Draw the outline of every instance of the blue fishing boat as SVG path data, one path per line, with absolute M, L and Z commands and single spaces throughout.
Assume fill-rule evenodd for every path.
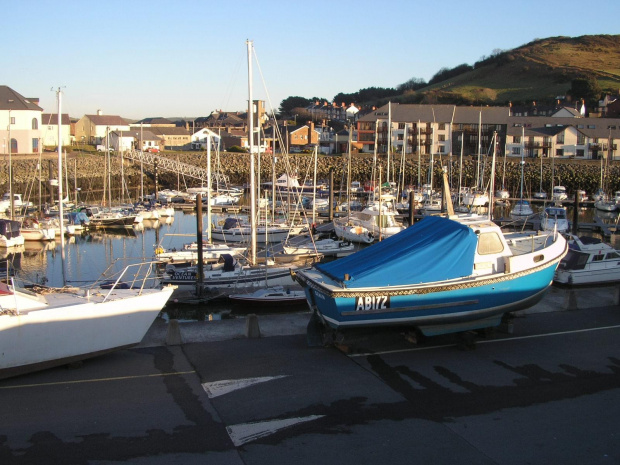
M 295 272 L 293 277 L 304 287 L 307 301 L 314 314 L 312 324 L 318 319 L 321 324 L 334 329 L 394 325 L 408 325 L 416 327 L 426 336 L 498 326 L 504 314 L 529 307 L 540 300 L 551 283 L 558 264 L 567 251 L 566 241 L 560 234 L 529 232 L 505 233 L 494 223 L 487 218 L 473 215 L 465 218 L 427 217 L 402 232 L 374 245 L 333 262 L 318 264 L 309 269 Z

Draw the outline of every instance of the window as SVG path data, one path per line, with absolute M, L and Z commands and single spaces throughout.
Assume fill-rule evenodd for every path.
M 584 155 L 584 150 L 582 149 L 577 149 L 576 152 L 576 156 L 579 157 L 583 157 Z
M 10 120 L 10 124 L 15 124 L 15 117 L 11 117 Z
M 477 251 L 479 255 L 483 255 L 496 254 L 503 252 L 504 248 L 503 244 L 496 232 L 490 232 L 488 233 L 482 233 L 479 237 Z
M 33 118 L 32 121 L 32 129 L 34 130 L 38 129 L 38 120 L 35 118 Z
M 564 144 L 565 142 L 565 137 L 564 133 L 560 133 L 562 134 L 558 134 L 556 139 L 558 144 Z
M 34 153 L 38 153 L 39 149 L 39 139 L 37 138 L 33 138 L 32 141 L 32 152 Z
M 18 153 L 18 144 L 16 139 L 12 138 L 11 139 L 11 145 L 10 143 L 11 149 L 11 153 Z
M 512 150 L 512 154 L 515 155 L 520 155 L 521 153 L 521 148 L 519 147 L 513 147 Z
M 585 143 L 585 136 L 582 134 L 578 134 L 577 139 L 577 145 L 584 145 Z
M 607 260 L 611 260 L 620 258 L 620 256 L 618 253 L 614 252 L 609 252 L 611 253 L 607 253 L 606 258 Z
M 564 149 L 556 149 L 556 156 L 563 156 L 564 154 Z
M 513 142 L 516 143 L 521 143 L 521 136 L 514 136 L 513 138 Z
M 604 257 L 604 255 L 602 254 L 596 254 L 592 259 L 593 262 L 602 261 L 603 261 Z
M 445 130 L 445 125 L 446 127 L 445 123 L 440 123 L 439 126 L 439 128 L 437 129 L 441 130 Z
M 438 152 L 441 154 L 446 153 L 445 148 L 445 146 L 439 146 L 438 148 Z
M 439 134 L 438 137 L 438 141 L 445 141 L 446 139 L 445 135 L 443 134 Z
M 405 127 L 405 123 L 398 123 L 398 129 L 404 129 Z

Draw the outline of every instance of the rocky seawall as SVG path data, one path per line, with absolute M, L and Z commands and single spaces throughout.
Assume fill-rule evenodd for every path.
M 140 164 L 130 160 L 121 161 L 119 155 L 112 155 L 109 162 L 110 170 L 104 153 L 67 153 L 64 164 L 65 191 L 74 192 L 77 185 L 80 190 L 80 200 L 87 202 L 99 202 L 103 197 L 104 189 L 110 179 L 114 198 L 120 198 L 122 186 L 124 199 L 138 197 L 141 184 Z M 564 185 L 570 194 L 579 189 L 585 190 L 589 196 L 601 185 L 601 162 L 594 160 L 556 160 L 542 159 L 542 189 L 550 193 L 552 185 Z M 11 168 L 13 180 L 13 191 L 28 195 L 32 199 L 38 195 L 40 180 L 43 194 L 50 191 L 49 179 L 58 179 L 57 155 L 52 153 L 41 156 L 12 156 Z M 201 184 L 200 180 L 158 168 L 157 177 L 154 167 L 145 163 L 143 167 L 144 193 L 154 192 L 156 177 L 158 189 L 183 189 Z M 212 170 L 225 174 L 233 185 L 243 185 L 249 181 L 249 154 L 224 153 L 212 158 Z M 314 160 L 311 154 L 296 154 L 287 156 L 278 156 L 275 165 L 276 178 L 285 172 L 297 174 L 301 183 L 313 180 Z M 496 189 L 503 184 L 513 197 L 518 197 L 520 189 L 521 167 L 519 158 L 496 159 Z M 344 188 L 347 182 L 348 158 L 344 156 L 318 156 L 316 179 L 327 180 L 332 170 L 336 189 Z M 483 157 L 482 169 L 477 174 L 477 158 L 464 157 L 461 180 L 462 186 L 473 186 L 478 178 L 488 186 L 491 170 L 491 158 Z M 426 156 L 419 162 L 416 155 L 405 160 L 404 185 L 426 183 L 428 179 L 429 162 Z M 541 182 L 541 159 L 527 158 L 524 167 L 524 191 L 527 196 L 539 190 Z M 351 161 L 351 181 L 366 181 L 373 177 L 373 156 L 368 154 L 355 154 Z M 460 161 L 458 156 L 435 158 L 433 173 L 433 184 L 438 187 L 441 179 L 441 165 L 449 168 L 449 178 L 454 187 L 458 186 Z M 607 167 L 604 179 L 604 186 L 608 194 L 620 189 L 620 163 L 616 160 Z M 160 155 L 191 165 L 206 168 L 207 158 L 205 153 L 191 152 Z M 255 166 L 260 167 L 260 182 L 271 182 L 273 160 L 271 156 L 262 156 Z M 390 161 L 390 180 L 400 182 L 402 178 L 400 157 Z M 8 156 L 4 155 L 4 167 L 0 171 L 0 184 L 7 193 L 9 176 Z M 378 162 L 383 183 L 387 178 L 388 160 L 382 155 Z

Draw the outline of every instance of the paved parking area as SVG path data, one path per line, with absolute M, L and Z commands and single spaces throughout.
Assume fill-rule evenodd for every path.
M 619 463 L 620 373 L 620 307 L 610 305 L 562 311 L 539 311 L 516 317 L 512 334 L 500 332 L 478 341 L 474 350 L 460 350 L 455 336 L 430 339 L 421 345 L 412 344 L 404 330 L 349 334 L 341 347 L 307 347 L 305 335 L 296 332 L 253 339 L 238 337 L 214 341 L 188 342 L 179 346 L 149 345 L 89 360 L 76 369 L 60 368 L 0 381 L 0 464 L 42 463 L 83 464 L 123 463 L 142 464 L 301 464 L 452 463 L 483 464 L 576 464 Z

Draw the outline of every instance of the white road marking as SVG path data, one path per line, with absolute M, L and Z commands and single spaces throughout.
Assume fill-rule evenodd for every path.
M 234 425 L 226 428 L 229 435 L 235 446 L 237 447 L 260 438 L 268 436 L 282 429 L 301 423 L 315 420 L 323 417 L 325 415 L 312 415 L 312 416 L 292 418 L 288 419 L 264 421 L 265 422 L 256 422 Z
M 475 341 L 478 344 L 498 343 L 526 339 L 538 338 L 572 334 L 597 331 L 601 330 L 616 329 L 620 328 L 620 324 L 611 326 L 592 328 L 540 334 L 524 336 L 519 336 L 500 339 L 482 340 Z M 350 358 L 371 356 L 372 355 L 385 355 L 395 353 L 428 350 L 455 346 L 458 344 L 446 344 L 444 345 L 411 348 L 369 353 L 352 354 L 348 355 Z
M 202 386 L 209 398 L 213 398 L 241 389 L 260 383 L 266 382 L 278 379 L 288 376 L 289 375 L 279 375 L 281 376 L 267 377 L 261 377 L 230 380 L 225 380 L 207 383 L 203 383 Z

